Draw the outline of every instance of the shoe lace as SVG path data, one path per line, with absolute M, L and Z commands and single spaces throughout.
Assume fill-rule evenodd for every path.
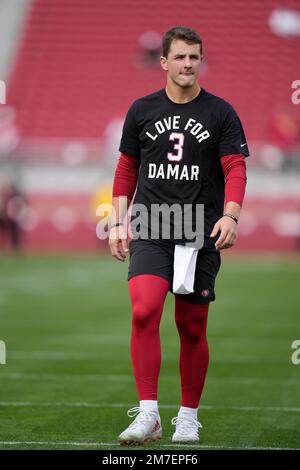
M 153 412 L 143 410 L 139 407 L 133 407 L 127 411 L 127 415 L 132 418 L 135 416 L 137 416 L 131 425 L 133 428 L 133 426 L 142 424 L 143 425 L 153 420 L 155 413 Z
M 192 417 L 180 416 L 179 416 L 172 418 L 171 422 L 173 424 L 171 425 L 176 425 L 176 431 L 181 434 L 186 435 L 190 433 L 190 432 L 194 432 L 198 433 L 198 429 L 202 427 L 201 423 L 196 419 Z

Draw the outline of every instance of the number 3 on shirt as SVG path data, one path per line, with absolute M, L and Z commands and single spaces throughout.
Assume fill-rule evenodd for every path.
M 179 142 L 174 144 L 174 151 L 177 151 L 177 154 L 172 153 L 168 152 L 167 155 L 167 159 L 168 157 L 169 161 L 177 162 L 181 160 L 183 155 L 184 135 L 183 133 L 178 133 L 174 132 L 170 134 L 169 140 L 173 140 L 172 141 L 176 140 Z

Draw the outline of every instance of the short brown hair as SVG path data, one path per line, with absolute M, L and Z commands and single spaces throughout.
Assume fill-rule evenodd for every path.
M 200 44 L 200 52 L 202 56 L 202 41 L 197 31 L 191 28 L 186 27 L 182 26 L 176 26 L 166 32 L 163 37 L 162 42 L 162 52 L 164 57 L 167 57 L 170 50 L 171 44 L 173 40 L 182 40 L 189 44 Z

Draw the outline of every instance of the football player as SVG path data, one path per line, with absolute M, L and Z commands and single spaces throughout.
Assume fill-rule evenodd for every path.
M 245 135 L 238 115 L 229 103 L 202 88 L 197 80 L 203 58 L 202 41 L 197 31 L 182 26 L 173 28 L 164 34 L 161 66 L 166 74 L 166 87 L 135 101 L 128 111 L 124 125 L 120 147 L 120 156 L 115 173 L 113 191 L 114 216 L 111 221 L 109 241 L 111 253 L 118 260 L 123 261 L 130 255 L 128 280 L 132 307 L 131 355 L 139 401 L 139 406 L 128 411 L 128 415 L 136 418 L 119 437 L 120 444 L 142 443 L 162 438 L 162 430 L 157 398 L 157 388 L 161 362 L 159 327 L 166 295 L 170 291 L 175 295 L 175 318 L 180 340 L 181 405 L 177 416 L 171 420 L 176 427 L 172 442 L 199 442 L 198 407 L 204 384 L 209 360 L 208 344 L 206 334 L 207 319 L 210 302 L 215 300 L 215 280 L 220 267 L 220 251 L 232 247 L 236 241 L 238 222 L 245 192 L 246 180 L 245 158 L 249 155 Z M 131 202 L 132 239 L 130 243 L 124 218 Z M 195 221 L 204 207 L 203 226 L 195 226 Z M 187 232 L 185 217 L 188 213 L 192 222 Z M 163 232 L 168 224 L 167 237 Z M 175 287 L 175 277 L 179 283 Z

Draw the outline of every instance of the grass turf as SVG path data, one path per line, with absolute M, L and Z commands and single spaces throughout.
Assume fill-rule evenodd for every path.
M 126 414 L 127 408 L 138 405 L 129 355 L 130 323 L 130 305 L 126 282 L 127 266 L 105 256 L 67 257 L 28 256 L 20 257 L 0 256 L 0 339 L 5 341 L 7 349 L 7 365 L 0 365 L 0 449 L 120 449 L 116 437 L 130 422 Z M 159 383 L 159 395 L 164 438 L 158 443 L 145 446 L 142 449 L 249 448 L 300 448 L 300 366 L 291 364 L 292 342 L 300 338 L 299 317 L 300 292 L 299 285 L 300 266 L 299 259 L 234 259 L 226 257 L 217 281 L 217 300 L 210 307 L 208 331 L 211 360 L 199 416 L 203 426 L 200 446 L 183 445 L 171 446 L 172 427 L 169 420 L 176 415 L 180 400 L 180 386 L 178 370 L 179 343 L 173 316 L 173 296 L 169 294 L 165 306 L 161 329 L 163 363 Z

